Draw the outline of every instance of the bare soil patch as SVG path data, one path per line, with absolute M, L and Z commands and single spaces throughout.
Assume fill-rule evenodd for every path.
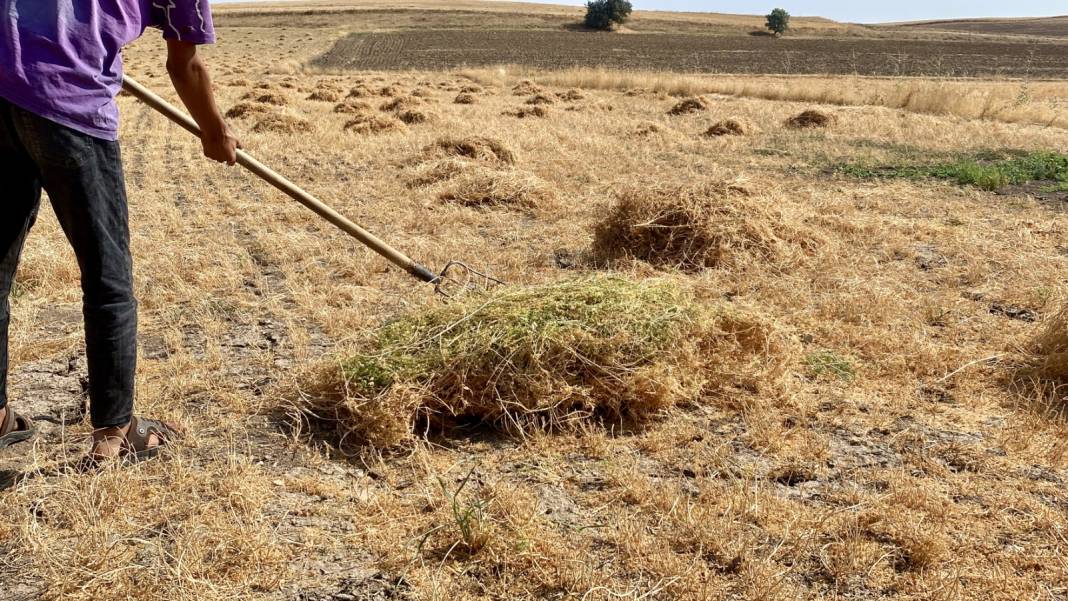
M 314 66 L 333 69 L 440 70 L 511 64 L 542 68 L 596 67 L 636 70 L 664 70 L 713 73 L 848 74 L 892 76 L 915 75 L 959 76 L 963 77 L 1028 74 L 1033 77 L 1051 78 L 1068 76 L 1064 44 L 1005 41 L 956 41 L 828 38 L 769 38 L 658 33 L 623 35 L 546 31 L 480 31 L 434 30 L 418 32 L 353 33 L 335 43 L 332 49 L 311 61 Z M 528 87 L 515 93 L 523 96 L 538 92 Z

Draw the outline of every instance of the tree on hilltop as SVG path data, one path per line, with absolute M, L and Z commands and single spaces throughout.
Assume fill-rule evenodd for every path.
M 789 28 L 790 15 L 785 9 L 779 8 L 775 8 L 770 14 L 766 16 L 766 27 L 777 36 L 783 36 Z
M 587 10 L 585 21 L 585 26 L 592 29 L 609 30 L 614 25 L 623 25 L 632 11 L 632 4 L 627 0 L 591 0 L 586 4 Z

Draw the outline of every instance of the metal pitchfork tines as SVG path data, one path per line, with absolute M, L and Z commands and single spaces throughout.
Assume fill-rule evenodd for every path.
M 435 291 L 440 295 L 446 298 L 454 298 L 466 292 L 483 292 L 505 283 L 503 281 L 485 273 L 479 271 L 460 261 L 449 261 L 437 277 L 435 284 Z
M 467 290 L 487 290 L 504 282 L 458 261 L 451 261 L 437 274 L 375 236 L 302 189 L 286 178 L 266 166 L 242 150 L 237 150 L 237 162 L 247 170 L 292 198 L 418 279 L 434 286 L 435 292 L 446 298 L 452 298 Z M 129 77 L 124 77 L 123 89 L 200 139 L 202 131 L 193 119 L 151 91 Z

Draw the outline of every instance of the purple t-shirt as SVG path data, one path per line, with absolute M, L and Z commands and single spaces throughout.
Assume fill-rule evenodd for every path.
M 115 100 L 122 83 L 121 48 L 140 37 L 149 26 L 161 29 L 164 38 L 200 44 L 214 43 L 214 32 L 208 0 L 0 0 L 0 97 L 26 110 L 94 137 L 116 140 L 118 132 L 118 111 Z

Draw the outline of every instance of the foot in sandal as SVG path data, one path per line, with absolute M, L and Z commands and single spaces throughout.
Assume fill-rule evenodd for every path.
M 0 409 L 0 450 L 17 443 L 26 441 L 33 437 L 35 431 L 33 423 L 29 418 L 20 415 L 9 408 L 5 407 Z
M 124 426 L 97 429 L 93 433 L 93 445 L 86 458 L 89 465 L 97 465 L 112 460 L 120 460 L 131 463 L 139 462 L 156 456 L 167 446 L 183 434 L 183 430 L 173 423 L 143 418 L 135 416 Z

